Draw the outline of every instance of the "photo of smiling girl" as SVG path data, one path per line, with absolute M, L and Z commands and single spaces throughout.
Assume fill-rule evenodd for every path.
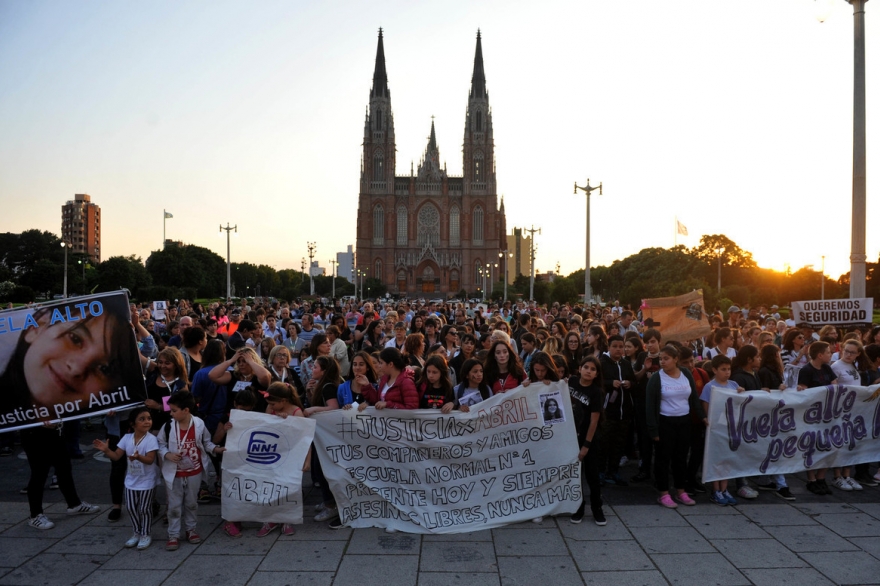
M 143 399 L 143 385 L 136 341 L 130 321 L 129 305 L 126 295 L 120 292 L 33 309 L 0 312 L 0 431 L 12 430 L 61 419 L 73 419 L 135 403 Z

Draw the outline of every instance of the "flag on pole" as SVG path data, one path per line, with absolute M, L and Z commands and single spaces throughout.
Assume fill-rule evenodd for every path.
M 677 234 L 687 236 L 688 232 L 686 226 L 676 219 L 676 226 Z
M 166 211 L 164 213 L 164 218 L 168 219 L 169 218 L 173 218 L 173 215 L 170 213 Z

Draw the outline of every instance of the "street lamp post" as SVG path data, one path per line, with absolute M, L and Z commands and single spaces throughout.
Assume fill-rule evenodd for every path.
M 83 294 L 85 294 L 87 290 L 87 288 L 85 280 L 85 275 L 86 261 L 83 259 L 79 259 L 78 262 L 82 267 L 82 274 L 83 290 Z
M 584 304 L 587 308 L 591 295 L 590 272 L 590 196 L 593 190 L 599 189 L 599 195 L 602 195 L 602 182 L 599 186 L 593 187 L 590 186 L 589 177 L 585 186 L 578 186 L 576 181 L 574 185 L 574 194 L 576 195 L 579 189 L 586 194 L 586 255 L 585 278 L 585 293 Z
M 309 258 L 310 293 L 310 295 L 315 296 L 315 291 L 314 278 L 312 268 L 312 264 L 316 251 L 316 242 L 309 242 L 307 243 Z
M 301 283 L 304 282 L 305 271 L 306 267 L 306 262 L 304 257 L 303 256 L 301 263 Z
M 509 258 L 513 258 L 513 253 L 511 253 L 506 249 L 499 253 L 499 257 L 503 259 L 504 263 L 504 301 L 508 300 L 508 284 Z
M 234 231 L 237 235 L 237 225 L 230 227 L 228 222 L 226 227 L 220 226 L 220 232 L 226 231 L 227 241 L 227 294 L 226 292 L 227 302 L 231 300 L 231 273 L 230 250 L 230 233 Z
M 854 11 L 854 76 L 853 99 L 853 161 L 852 184 L 852 228 L 851 245 L 850 298 L 863 298 L 866 294 L 866 255 L 865 251 L 866 225 L 866 103 L 865 80 L 865 4 L 866 0 L 848 0 Z
M 523 229 L 524 232 L 529 232 L 530 236 L 530 285 L 529 300 L 534 302 L 534 289 L 535 267 L 534 260 L 535 262 L 535 254 L 534 237 L 535 233 L 541 234 L 541 228 L 535 229 L 533 225 L 531 229 Z
M 335 297 L 335 285 L 336 269 L 338 262 L 338 261 L 330 259 L 332 260 L 328 261 L 331 263 L 333 267 L 332 280 L 332 289 L 331 300 L 336 298 Z
M 824 300 L 825 292 L 825 284 L 824 286 L 825 275 L 824 271 L 825 265 L 825 255 L 822 255 L 822 263 L 821 286 L 821 300 Z
M 62 241 L 61 246 L 64 251 L 64 268 L 63 291 L 63 296 L 66 300 L 67 297 L 68 285 L 68 274 L 67 251 L 68 247 L 66 243 Z
M 725 250 L 723 247 L 718 247 L 720 248 L 716 249 L 718 258 L 718 278 L 717 287 L 719 298 L 721 291 L 721 271 L 722 255 Z

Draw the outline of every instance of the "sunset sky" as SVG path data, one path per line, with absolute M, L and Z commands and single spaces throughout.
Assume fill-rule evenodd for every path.
M 461 148 L 477 28 L 482 30 L 486 78 L 493 110 L 499 194 L 504 194 L 508 226 L 539 226 L 537 268 L 568 273 L 584 266 L 585 197 L 571 193 L 574 182 L 604 183 L 604 195 L 592 197 L 592 265 L 607 264 L 650 246 L 672 247 L 676 215 L 691 233 L 678 242 L 693 247 L 702 234 L 723 233 L 754 254 L 759 265 L 780 270 L 823 262 L 833 278 L 849 269 L 852 130 L 853 9 L 843 0 L 829 0 L 830 15 L 823 24 L 815 18 L 815 0 L 637 0 L 440 2 L 61 2 L 0 0 L 0 233 L 37 228 L 60 234 L 61 205 L 76 193 L 88 193 L 103 211 L 102 257 L 135 254 L 145 258 L 161 245 L 163 208 L 175 215 L 167 224 L 169 238 L 212 248 L 225 257 L 226 243 L 218 224 L 238 223 L 231 260 L 298 269 L 308 241 L 315 241 L 322 266 L 354 240 L 364 114 L 372 77 L 378 27 L 382 26 L 396 132 L 398 173 L 404 175 L 424 151 L 433 114 L 441 156 L 451 174 L 461 175 Z M 876 217 L 880 115 L 880 2 L 867 2 L 868 218 Z M 867 233 L 868 262 L 877 262 L 880 236 L 870 220 Z

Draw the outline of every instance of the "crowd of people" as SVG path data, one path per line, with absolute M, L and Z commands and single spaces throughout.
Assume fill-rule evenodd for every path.
M 163 319 L 156 319 L 147 304 L 130 308 L 148 392 L 143 406 L 122 414 L 111 412 L 106 418 L 108 439 L 94 444 L 111 459 L 111 521 L 119 520 L 124 502 L 135 532 L 125 546 L 143 549 L 150 545 L 150 526 L 159 510 L 154 486 L 164 484 L 167 497 L 167 550 L 177 549 L 181 537 L 197 544 L 196 503 L 219 497 L 218 484 L 206 482 L 208 468 L 219 469 L 232 409 L 254 410 L 282 417 L 302 417 L 337 409 L 434 409 L 466 412 L 489 397 L 524 386 L 566 381 L 570 392 L 578 448 L 594 523 L 605 525 L 601 493 L 604 487 L 653 482 L 662 507 L 693 506 L 697 495 L 707 493 L 710 502 L 723 506 L 758 497 L 758 490 L 771 491 L 784 500 L 795 500 L 784 475 L 722 480 L 705 487 L 700 481 L 708 411 L 714 387 L 746 392 L 793 392 L 834 383 L 867 386 L 880 380 L 880 326 L 842 330 L 829 325 L 815 332 L 779 315 L 777 306 L 746 309 L 733 306 L 710 316 L 711 334 L 685 342 L 664 340 L 661 331 L 631 309 L 617 305 L 586 307 L 554 304 L 546 308 L 520 302 L 497 305 L 403 301 L 300 303 L 262 299 L 232 304 L 169 303 Z M 879 485 L 866 464 L 830 470 L 808 470 L 808 490 L 818 496 Z M 314 449 L 303 465 L 323 496 L 314 520 L 335 529 L 344 525 Z M 32 474 L 32 501 L 38 501 L 50 464 L 63 476 L 68 502 L 74 512 L 94 512 L 94 506 L 79 502 L 69 478 L 69 462 L 42 461 Z M 294 525 L 265 523 L 256 534 L 295 533 Z M 51 522 L 32 505 L 32 527 L 50 529 Z M 239 522 L 223 521 L 228 536 L 240 538 L 243 528 Z M 626 461 L 638 461 L 638 472 L 626 479 L 621 471 Z M 585 516 L 586 498 L 570 520 L 579 524 Z M 546 405 L 545 419 L 554 417 L 558 404 Z

